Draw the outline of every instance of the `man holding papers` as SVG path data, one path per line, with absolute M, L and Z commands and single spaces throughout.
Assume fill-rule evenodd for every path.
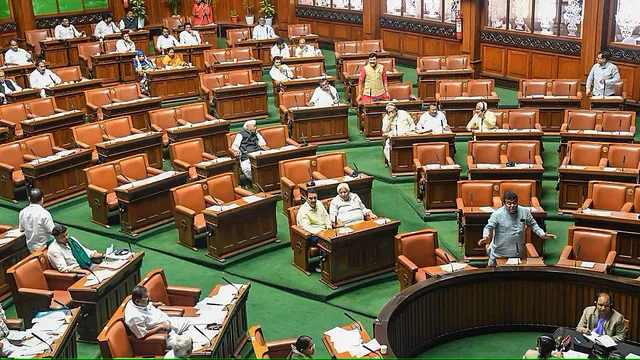
M 334 198 L 332 200 L 330 204 L 330 210 L 329 212 L 331 218 L 339 227 L 366 220 L 364 218 L 376 219 L 377 217 L 369 208 L 368 210 L 357 194 L 350 193 L 350 186 L 346 183 L 340 183 L 337 188 L 338 195 Z
M 504 193 L 503 198 L 504 206 L 492 213 L 487 224 L 484 228 L 483 233 L 483 238 L 478 241 L 478 245 L 482 246 L 491 240 L 487 252 L 489 259 L 489 266 L 496 266 L 496 258 L 505 258 L 526 256 L 525 239 L 525 225 L 527 225 L 540 237 L 546 239 L 556 238 L 555 235 L 547 233 L 538 225 L 529 209 L 518 205 L 518 197 L 516 193 L 510 190 Z
M 587 306 L 584 310 L 576 330 L 588 334 L 593 332 L 599 335 L 609 335 L 615 342 L 621 342 L 625 340 L 626 334 L 626 328 L 624 324 L 624 317 L 618 312 L 612 308 L 612 302 L 609 293 L 599 293 L 594 302 L 594 306 Z
M 90 250 L 83 246 L 78 240 L 73 237 L 69 237 L 67 229 L 64 225 L 56 224 L 52 231 L 55 240 L 49 242 L 47 254 L 49 261 L 54 269 L 64 273 L 73 272 L 77 272 L 84 273 L 86 269 L 92 269 L 96 262 L 100 262 L 104 255 L 94 250 Z
M 132 333 L 139 339 L 146 336 L 162 332 L 168 333 L 166 344 L 168 349 L 171 349 L 175 340 L 175 329 L 171 325 L 168 315 L 155 307 L 151 300 L 147 289 L 144 286 L 138 285 L 133 288 L 131 300 L 125 305 L 124 316 L 124 320 Z

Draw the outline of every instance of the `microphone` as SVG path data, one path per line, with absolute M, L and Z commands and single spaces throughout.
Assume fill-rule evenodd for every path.
M 622 120 L 622 118 L 619 119 L 618 134 L 622 133 L 621 132 Z
M 208 150 L 210 154 L 215 155 L 215 152 L 211 149 L 213 148 L 208 147 L 208 149 L 206 150 Z
M 473 212 L 473 193 L 470 194 L 471 212 L 472 210 Z
M 437 160 L 437 162 L 439 166 L 439 168 L 441 168 L 441 164 L 440 159 L 437 153 L 436 152 L 435 156 Z
M 529 124 L 529 129 L 533 129 L 532 120 L 532 118 L 530 117 L 528 118 Z
M 524 86 L 524 95 L 525 97 L 528 96 L 527 87 L 526 83 Z
M 111 139 L 106 129 L 106 126 L 104 126 L 103 130 L 105 133 L 105 134 L 108 138 L 107 142 L 108 140 L 110 143 Z
M 30 148 L 31 149 L 29 149 L 32 154 L 36 157 L 37 164 L 40 164 L 40 160 L 39 160 L 40 158 L 35 152 L 34 150 Z
M 34 332 L 32 332 L 32 335 L 37 339 L 41 341 L 41 342 L 46 344 L 49 348 L 52 353 L 54 351 L 52 346 L 42 338 Z
M 27 111 L 28 111 L 31 116 L 35 118 L 37 116 L 35 116 L 30 108 L 30 106 L 24 106 Z
M 224 277 L 221 278 L 230 285 L 235 289 L 236 289 L 238 294 L 240 293 L 240 289 L 237 288 L 234 284 Z
M 518 266 L 520 263 L 520 258 L 519 243 L 516 242 L 515 244 L 516 246 L 516 256 L 518 260 L 517 259 Z
M 258 183 L 256 181 L 255 185 L 262 191 L 260 192 L 263 192 L 265 199 L 267 196 L 267 194 L 263 187 Z
M 308 145 L 305 139 L 304 133 L 301 132 L 301 139 L 303 142 L 302 147 L 304 147 L 308 146 Z
M 49 76 L 52 81 L 54 85 L 56 85 L 56 81 L 55 80 L 50 73 Z
M 212 339 L 208 337 L 205 333 L 196 326 L 194 324 L 194 328 L 203 336 L 209 341 L 209 345 L 211 345 L 212 341 Z
M 358 168 L 355 162 L 353 163 L 354 167 L 354 171 L 352 173 L 352 177 L 358 177 L 360 173 Z
M 212 52 L 212 56 L 214 57 L 215 61 L 214 63 L 217 64 L 221 63 L 220 62 L 216 56 L 215 53 Z
M 71 139 L 73 142 L 76 148 L 80 148 L 80 147 L 77 141 L 74 137 L 71 137 Z
M 179 127 L 181 125 L 178 120 L 176 116 L 175 112 L 174 110 L 173 115 L 174 120 Z
M 445 252 L 444 254 L 446 259 L 447 259 L 448 262 L 451 266 L 451 272 L 455 272 L 453 264 L 447 253 Z
M 337 220 L 338 222 L 338 216 L 337 213 L 334 219 L 334 236 L 332 237 L 337 237 L 338 235 L 338 231 L 337 229 L 338 225 Z
M 571 115 L 570 117 L 567 124 L 567 130 L 570 130 L 570 126 L 572 119 Z
M 577 250 L 576 253 L 574 260 L 574 269 L 577 265 L 577 262 L 578 258 L 581 248 L 581 244 L 578 244 Z
M 312 171 L 310 167 L 308 167 L 308 172 L 310 179 L 309 183 L 306 185 L 311 186 L 315 186 L 315 182 L 312 175 Z
M 448 97 L 448 86 L 449 85 L 445 84 L 445 97 Z
M 358 321 L 346 312 L 344 312 L 344 315 L 354 322 L 356 326 L 359 331 L 362 331 L 362 329 Z
M 528 154 L 529 168 L 532 168 L 531 155 L 531 149 L 530 151 L 529 149 Z
M 70 107 L 72 110 L 76 110 L 76 109 L 71 100 L 69 99 L 71 98 L 67 98 L 68 103 Z
M 247 40 L 247 38 L 244 30 L 242 30 L 242 34 L 243 36 L 242 40 Z
M 107 96 L 110 101 L 110 103 L 113 103 L 113 101 L 110 95 L 110 91 L 108 90 L 106 93 Z
M 357 75 L 359 72 L 360 66 L 362 65 L 359 64 L 356 69 L 355 74 Z
M 297 100 L 297 95 L 294 95 L 294 100 L 296 107 L 299 107 Z
M 119 174 L 122 175 L 132 186 L 133 188 L 133 181 L 129 178 L 123 173 Z
M 486 97 L 488 98 L 489 96 L 488 83 L 485 83 Z
M 70 310 L 67 305 L 66 305 L 58 300 L 54 298 L 52 300 L 56 303 L 64 308 L 69 311 L 70 311 Z
M 621 171 L 623 172 L 625 171 L 625 167 L 626 155 L 623 155 L 622 164 L 622 166 Z
M 99 284 L 101 283 L 100 279 L 99 278 L 91 269 L 87 268 L 86 270 L 87 270 L 93 275 L 94 275 Z
M 569 83 L 569 88 L 568 97 L 571 97 L 571 93 L 572 85 L 573 84 Z

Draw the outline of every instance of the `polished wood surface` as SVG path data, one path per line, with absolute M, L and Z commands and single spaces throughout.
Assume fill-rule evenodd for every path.
M 250 119 L 265 119 L 268 117 L 267 112 L 267 84 L 264 82 L 256 82 L 248 85 L 234 86 L 225 86 L 212 89 L 216 116 L 232 122 L 243 121 Z
M 29 251 L 26 246 L 26 239 L 24 234 L 23 234 L 7 242 L 0 245 L 0 301 L 4 301 L 11 296 L 11 290 L 6 280 L 6 270 L 21 260 L 29 254 Z M 6 237 L 6 233 L 0 233 L 0 240 L 5 241 Z
M 74 38 L 63 41 L 56 40 L 55 38 L 50 38 L 40 41 L 40 46 L 43 52 L 46 61 L 49 67 L 53 68 L 64 67 L 71 65 L 80 65 L 78 55 L 77 45 L 81 43 L 89 42 L 91 38 L 84 36 L 86 37 Z
M 56 144 L 61 147 L 68 149 L 75 147 L 71 127 L 84 124 L 84 113 L 78 109 L 69 111 L 48 116 L 36 117 L 26 120 L 20 121 L 25 137 L 30 137 L 42 134 L 48 133 L 52 134 Z
M 115 160 L 142 153 L 146 154 L 150 166 L 158 169 L 162 169 L 163 161 L 163 150 L 162 133 L 156 132 L 150 132 L 142 136 L 137 135 L 111 140 L 105 141 L 95 144 L 96 149 L 101 163 L 109 162 Z
M 437 92 L 436 85 L 437 80 L 446 79 L 466 79 L 473 78 L 474 70 L 469 68 L 470 69 L 450 70 L 431 70 L 417 69 L 418 83 L 418 97 L 424 101 L 434 101 L 436 92 Z
M 131 116 L 134 129 L 135 128 L 144 131 L 151 131 L 149 119 L 148 111 L 159 109 L 162 101 L 161 97 L 144 97 L 137 100 L 111 103 L 101 106 L 102 113 L 105 120 L 115 118 L 126 116 Z
M 247 70 L 251 71 L 252 78 L 256 81 L 263 81 L 262 66 L 262 61 L 258 59 L 250 60 L 233 61 L 231 58 L 231 61 L 227 61 L 219 60 L 219 62 L 210 63 L 210 67 L 206 70 L 213 73 L 221 73 L 238 70 Z
M 265 151 L 261 151 L 257 153 L 249 154 L 249 159 L 251 164 L 253 189 L 257 192 L 262 190 L 255 184 L 259 184 L 266 192 L 276 191 L 280 191 L 280 177 L 278 163 L 279 161 L 289 159 L 315 155 L 317 150 L 317 145 L 313 145 L 297 147 L 285 150 Z
M 359 129 L 363 134 L 367 140 L 377 139 L 382 138 L 383 133 L 382 131 L 383 119 L 386 113 L 385 107 L 388 102 L 371 102 L 358 105 L 358 125 Z M 410 112 L 418 112 L 422 110 L 422 100 L 394 100 L 393 102 L 399 110 L 404 110 Z
M 180 68 L 155 70 L 147 72 L 147 77 L 149 85 L 149 92 L 151 96 L 155 96 L 162 97 L 163 102 L 179 101 L 195 99 L 199 97 L 199 68 L 194 66 Z
M 439 134 L 428 133 L 424 134 L 412 134 L 393 136 L 389 138 L 391 149 L 390 157 L 391 161 L 389 169 L 393 177 L 407 175 L 413 175 L 415 170 L 413 167 L 413 145 L 417 144 L 437 142 L 446 142 L 450 144 L 449 149 L 450 154 L 455 154 L 455 146 L 454 144 L 455 134 L 450 132 Z M 384 150 L 385 139 L 381 143 Z
M 205 122 L 167 128 L 166 131 L 170 143 L 197 138 L 202 138 L 205 151 L 209 152 L 219 157 L 227 155 L 227 145 L 225 135 L 229 132 L 230 126 L 230 122 L 218 119 L 213 121 L 205 121 Z
M 309 143 L 324 144 L 342 142 L 349 142 L 348 135 L 348 119 L 349 107 L 345 104 L 325 107 L 295 107 L 289 108 L 288 118 L 290 125 L 290 137 L 298 143 L 308 142 Z
M 54 97 L 58 107 L 64 110 L 80 110 L 86 113 L 86 100 L 84 95 L 84 91 L 102 87 L 102 79 L 83 79 L 80 81 L 73 81 L 55 85 L 45 89 L 46 95 Z
M 110 277 L 93 286 L 84 286 L 88 276 L 87 274 L 68 288 L 72 298 L 72 307 L 81 306 L 82 320 L 79 324 L 78 329 L 79 340 L 91 342 L 97 342 L 97 337 L 100 332 L 109 319 L 118 308 L 120 304 L 140 281 L 141 277 L 140 270 L 143 262 L 144 252 L 138 252 L 121 267 Z M 94 270 L 106 269 L 98 265 Z
M 544 132 L 555 133 L 559 132 L 563 122 L 566 109 L 579 109 L 581 106 L 581 97 L 573 96 L 544 96 L 543 98 L 539 98 L 527 96 L 518 98 L 519 107 L 529 107 L 538 108 L 540 124 Z
M 40 89 L 27 89 L 23 88 L 23 90 L 14 92 L 10 94 L 6 94 L 6 98 L 12 103 L 26 102 L 27 101 L 34 100 L 40 98 Z
M 455 272 L 474 270 L 478 268 L 466 264 L 466 265 L 463 269 L 450 271 L 443 270 L 441 266 L 431 266 L 424 268 L 420 269 L 424 271 L 427 278 L 434 277 L 438 277 Z M 441 265 L 447 267 L 450 265 L 444 264 L 446 265 Z
M 222 158 L 218 158 L 214 160 L 204 161 L 200 163 L 194 165 L 199 178 L 204 179 L 217 175 L 230 172 L 233 173 L 237 173 L 238 167 L 237 162 L 235 159 L 228 157 L 224 157 Z
M 354 231 L 342 235 L 339 229 L 331 229 L 322 231 L 317 234 L 319 239 L 318 246 L 327 253 L 327 260 L 321 263 L 322 273 L 321 281 L 333 289 L 345 284 L 395 270 L 394 243 L 394 237 L 398 231 L 401 222 L 394 220 L 381 218 L 374 220 L 367 220 L 344 227 Z
M 416 170 L 416 174 L 414 178 L 415 185 L 417 189 L 418 198 L 422 203 L 425 214 L 456 211 L 457 183 L 460 179 L 460 175 L 462 167 L 458 165 L 444 165 L 426 164 Z M 425 179 L 421 184 L 416 182 L 423 177 Z M 424 188 L 423 192 L 420 188 Z

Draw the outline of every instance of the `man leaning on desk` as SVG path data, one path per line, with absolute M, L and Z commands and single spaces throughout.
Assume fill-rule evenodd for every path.
M 79 273 L 86 273 L 88 269 L 92 269 L 98 263 L 102 261 L 104 255 L 94 250 L 90 250 L 83 246 L 78 240 L 73 237 L 69 237 L 67 228 L 63 225 L 57 224 L 53 229 L 52 234 L 55 239 L 49 241 L 47 255 L 51 266 L 58 271 L 64 273 L 74 272 Z
M 609 335 L 615 342 L 621 342 L 625 340 L 626 334 L 626 327 L 624 323 L 624 318 L 620 313 L 613 309 L 613 303 L 611 297 L 608 293 L 598 293 L 593 306 L 587 306 L 584 310 L 576 330 L 588 334 L 593 332 L 599 335 Z
M 358 195 L 350 192 L 350 186 L 346 183 L 340 183 L 337 187 L 338 195 L 330 202 L 330 217 L 338 227 L 340 227 L 354 223 L 370 219 L 376 219 L 377 217 L 372 211 L 365 206 Z

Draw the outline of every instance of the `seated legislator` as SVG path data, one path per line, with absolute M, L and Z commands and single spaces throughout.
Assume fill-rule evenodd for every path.
M 252 179 L 252 173 L 250 160 L 247 154 L 257 151 L 269 149 L 264 139 L 260 134 L 257 129 L 255 120 L 250 120 L 244 123 L 242 131 L 238 132 L 231 146 L 234 156 L 239 159 L 242 172 L 250 182 Z
M 467 131 L 471 131 L 476 130 L 482 132 L 489 130 L 496 129 L 497 125 L 496 126 L 497 120 L 495 114 L 490 110 L 488 110 L 486 102 L 477 102 L 474 115 L 467 125 L 466 127 Z
M 329 83 L 328 79 L 324 78 L 319 80 L 319 85 L 314 91 L 310 101 L 309 100 L 309 105 L 313 107 L 325 107 L 334 105 L 338 105 L 340 103 L 340 99 L 336 88 Z
M 146 95 L 149 95 L 148 83 L 147 78 L 147 72 L 158 69 L 156 63 L 148 58 L 147 57 L 142 50 L 137 50 L 133 65 L 139 79 L 140 88 L 142 93 Z
M 130 39 L 130 35 L 127 31 L 122 35 L 122 39 L 117 40 L 116 43 L 116 51 L 120 53 L 131 52 L 135 52 L 136 50 L 135 43 Z
M 296 217 L 296 225 L 311 234 L 307 241 L 306 248 L 309 249 L 317 246 L 319 240 L 316 234 L 321 231 L 332 228 L 332 223 L 324 204 L 318 200 L 318 195 L 315 189 L 309 189 L 307 192 L 307 197 L 305 202 L 298 209 Z M 321 272 L 320 265 L 315 268 L 316 272 Z
M 9 50 L 6 51 L 4 55 L 4 60 L 5 66 L 12 65 L 24 65 L 29 64 L 33 62 L 33 58 L 31 53 L 19 47 L 16 39 L 12 39 L 9 44 L 10 46 Z
M 364 205 L 358 195 L 350 192 L 350 186 L 346 183 L 340 183 L 337 187 L 338 195 L 331 200 L 329 213 L 331 218 L 336 226 L 340 227 L 369 219 L 376 219 L 377 217 L 373 212 Z
M 128 8 L 126 12 L 126 16 L 119 21 L 119 29 L 121 30 L 125 30 L 134 31 L 142 28 L 140 25 L 138 17 L 135 16 L 132 8 Z M 125 33 L 124 31 L 123 34 Z
M 607 292 L 597 294 L 593 305 L 585 308 L 578 324 L 575 330 L 585 333 L 594 333 L 600 335 L 609 335 L 615 342 L 623 342 L 626 337 L 626 333 L 627 329 L 625 325 L 623 315 L 614 309 L 611 297 Z
M 30 75 L 29 79 L 30 87 L 38 89 L 41 89 L 41 97 L 46 97 L 45 89 L 62 82 L 59 76 L 47 68 L 46 62 L 43 60 L 38 60 L 36 63 L 36 68 Z
M 523 359 L 546 359 L 550 358 L 555 357 L 556 343 L 553 334 L 541 334 L 537 339 L 537 345 L 535 350 L 531 349 L 526 352 L 523 356 Z
M 6 95 L 12 94 L 14 92 L 21 91 L 22 89 L 14 80 L 5 77 L 5 72 L 2 70 L 0 70 L 0 104 L 4 105 L 8 103 Z
M 317 49 L 312 45 L 306 44 L 306 40 L 304 37 L 300 37 L 297 42 L 297 44 L 294 50 L 294 57 L 311 57 L 315 56 L 322 55 L 321 50 Z
M 177 53 L 176 53 L 174 48 L 167 48 L 169 49 L 165 49 L 165 51 L 166 55 L 162 58 L 162 62 L 163 66 L 169 68 L 169 67 L 173 67 L 186 66 L 187 64 L 184 60 L 181 54 Z
M 269 72 L 269 74 L 273 81 L 280 82 L 294 78 L 294 75 L 291 69 L 287 65 L 282 63 L 282 58 L 278 56 L 273 58 L 273 63 L 272 67 Z
M 52 234 L 55 239 L 49 242 L 47 254 L 51 266 L 56 270 L 63 273 L 74 272 L 85 273 L 87 269 L 92 269 L 97 263 L 101 262 L 104 255 L 94 250 L 90 250 L 85 247 L 75 238 L 69 236 L 67 228 L 63 225 L 58 224 L 52 229 Z
M 291 354 L 286 358 L 294 359 L 299 358 L 306 359 L 312 359 L 315 352 L 315 344 L 312 338 L 306 335 L 302 335 L 297 338 L 294 344 L 291 344 Z
M 278 38 L 275 45 L 271 48 L 270 52 L 272 59 L 277 56 L 281 58 L 287 58 L 291 57 L 291 53 L 289 48 L 284 38 Z
M 202 44 L 202 40 L 198 31 L 192 29 L 192 25 L 189 21 L 183 24 L 184 29 L 179 35 L 180 43 L 183 45 L 197 45 Z
M 273 29 L 272 26 L 266 24 L 265 16 L 261 15 L 258 18 L 258 25 L 254 27 L 252 34 L 252 38 L 255 40 L 269 39 L 278 38 Z
M 515 257 L 520 258 L 524 254 L 522 250 L 526 249 L 527 254 L 535 252 L 532 245 L 525 245 L 525 225 L 529 226 L 538 236 L 544 239 L 553 239 L 557 237 L 554 234 L 546 233 L 536 222 L 529 209 L 518 205 L 518 195 L 513 191 L 506 191 L 503 196 L 503 200 L 504 206 L 497 210 L 491 215 L 487 224 L 483 230 L 483 238 L 477 242 L 481 246 L 491 241 L 486 251 L 489 258 L 488 266 L 496 266 L 496 258 L 511 258 Z
M 204 161 L 208 161 L 217 159 L 216 156 L 205 151 L 202 138 L 197 138 L 195 139 L 187 140 L 170 144 L 169 149 L 172 167 L 177 171 L 184 171 L 188 172 L 190 181 L 195 181 L 199 179 L 195 165 Z
M 81 37 L 86 35 L 84 31 L 80 32 L 76 29 L 74 25 L 70 24 L 69 18 L 65 16 L 61 19 L 61 23 L 55 27 L 54 32 L 56 40 L 67 40 L 72 38 Z
M 160 54 L 164 54 L 168 48 L 171 48 L 180 45 L 180 43 L 174 36 L 170 34 L 170 29 L 164 26 L 162 28 L 162 34 L 157 39 L 155 49 L 157 49 Z
M 413 119 L 407 111 L 402 110 L 398 110 L 395 104 L 390 102 L 385 106 L 386 114 L 383 119 L 382 131 L 384 136 L 386 137 L 384 148 L 384 154 L 386 162 L 384 167 L 388 167 L 391 161 L 390 157 L 391 153 L 390 138 L 392 136 L 404 135 L 406 134 L 415 133 L 415 124 Z
M 569 226 L 567 245 L 563 249 L 560 258 L 556 266 L 570 268 L 575 268 L 608 274 L 615 263 L 618 231 L 585 227 Z
M 443 112 L 438 110 L 438 103 L 430 103 L 428 106 L 428 111 L 423 113 L 420 117 L 416 126 L 416 133 L 426 133 L 441 134 L 447 132 L 451 132 L 451 129 L 447 122 L 446 116 Z
M 110 35 L 115 34 L 121 32 L 117 25 L 113 21 L 113 15 L 110 13 L 106 13 L 108 14 L 103 15 L 101 21 L 97 23 L 96 28 L 95 26 L 94 36 L 99 39 L 103 39 L 106 35 Z
M 163 304 L 156 302 L 152 302 L 149 292 L 143 285 L 136 285 L 133 290 L 131 296 L 131 300 L 126 303 L 124 311 L 124 321 L 130 331 L 136 338 L 141 339 L 146 338 L 157 333 L 167 333 L 166 344 L 167 348 L 171 349 L 175 340 L 177 329 L 173 328 L 168 315 L 156 307 Z

